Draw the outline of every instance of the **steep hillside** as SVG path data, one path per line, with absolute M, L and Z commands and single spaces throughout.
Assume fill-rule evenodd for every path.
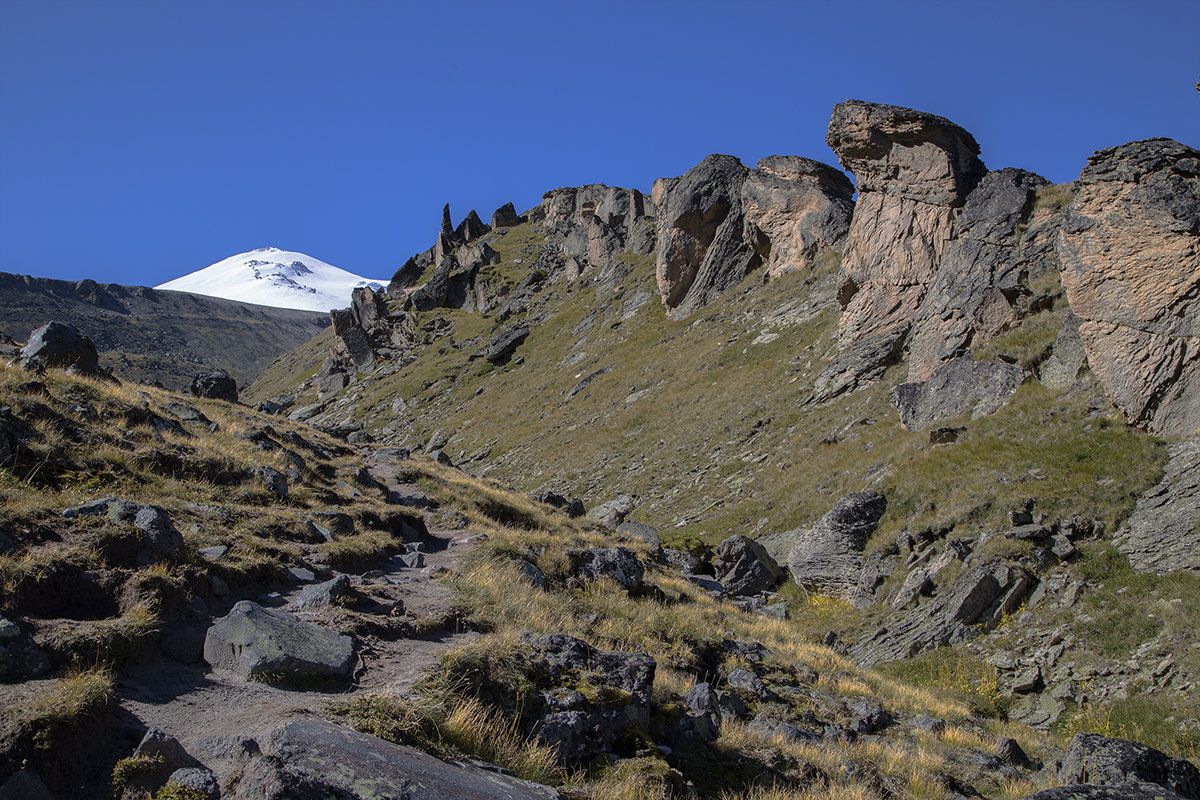
M 596 185 L 548 191 L 541 205 L 520 216 L 507 206 L 485 226 L 473 212 L 455 229 L 446 210 L 435 247 L 408 260 L 384 293 L 360 292 L 326 335 L 271 366 L 248 396 L 281 401 L 292 418 L 384 444 L 447 455 L 463 468 L 538 493 L 580 498 L 615 526 L 623 520 L 701 558 L 697 579 L 718 579 L 711 548 L 735 533 L 754 537 L 788 571 L 784 598 L 828 597 L 823 614 L 804 623 L 822 626 L 857 662 L 923 681 L 981 670 L 1000 687 L 1002 713 L 1046 731 L 1097 724 L 1195 754 L 1200 730 L 1200 657 L 1186 623 L 1198 610 L 1200 503 L 1193 381 L 1195 231 L 1189 198 L 1200 197 L 1193 150 L 1166 140 L 1150 140 L 1096 153 L 1074 187 L 1056 186 L 1022 169 L 986 170 L 973 137 L 947 119 L 906 109 L 850 101 L 835 108 L 828 140 L 859 180 L 857 201 L 849 205 L 834 168 L 795 157 L 771 157 L 750 170 L 728 156 L 709 156 L 682 177 L 658 180 L 651 194 Z M 1126 238 L 1142 243 L 1113 273 L 1102 254 Z
M 177 292 L 83 281 L 71 282 L 0 273 L 0 332 L 24 343 L 31 331 L 53 319 L 72 324 L 96 343 L 101 355 L 101 365 L 123 379 L 179 387 L 186 386 L 196 373 L 214 367 L 227 370 L 241 385 L 250 381 L 276 357 L 319 333 L 328 318 L 323 314 L 260 306 Z

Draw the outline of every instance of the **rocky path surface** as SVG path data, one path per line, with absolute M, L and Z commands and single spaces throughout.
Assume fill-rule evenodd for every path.
M 249 740 L 261 740 L 290 719 L 315 716 L 327 718 L 330 706 L 361 692 L 394 691 L 403 694 L 432 669 L 443 651 L 475 635 L 455 630 L 452 611 L 453 589 L 436 579 L 455 567 L 470 540 L 470 531 L 430 530 L 421 545 L 422 566 L 406 566 L 402 556 L 392 557 L 348 577 L 357 598 L 352 610 L 332 606 L 301 608 L 300 597 L 307 583 L 258 597 L 258 604 L 291 613 L 306 621 L 354 633 L 356 663 L 351 679 L 331 691 L 304 691 L 251 680 L 229 671 L 213 668 L 200 657 L 202 633 L 197 627 L 187 649 L 192 659 L 161 655 L 125 670 L 117 685 L 117 700 L 130 725 L 157 728 L 176 738 L 186 751 L 213 769 L 222 782 L 240 767 Z M 223 617 L 235 603 L 209 609 L 208 625 Z M 405 490 L 387 480 L 388 491 Z M 378 477 L 394 478 L 383 469 Z

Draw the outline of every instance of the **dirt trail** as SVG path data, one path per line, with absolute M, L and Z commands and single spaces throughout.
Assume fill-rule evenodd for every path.
M 258 600 L 316 623 L 336 628 L 339 614 L 361 630 L 354 638 L 359 661 L 351 684 L 333 692 L 298 691 L 257 682 L 212 668 L 202 660 L 188 665 L 163 655 L 125 670 L 117 684 L 117 699 L 122 709 L 142 725 L 158 727 L 177 738 L 186 750 L 215 771 L 223 783 L 240 765 L 228 755 L 228 743 L 242 737 L 260 740 L 293 715 L 324 715 L 331 702 L 345 700 L 359 692 L 389 690 L 405 693 L 435 666 L 442 651 L 468 640 L 475 634 L 455 631 L 451 611 L 454 590 L 434 579 L 446 570 L 453 569 L 469 544 L 470 531 L 431 531 L 423 546 L 424 568 L 405 567 L 397 556 L 355 574 L 349 572 L 354 589 L 364 598 L 353 612 L 331 609 L 311 611 L 297 609 L 295 601 L 304 586 L 300 584 Z M 416 636 L 412 627 L 423 620 L 432 633 Z M 229 610 L 224 607 L 211 609 L 209 625 Z

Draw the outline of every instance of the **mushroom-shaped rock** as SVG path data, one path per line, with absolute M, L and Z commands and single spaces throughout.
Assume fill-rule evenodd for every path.
M 844 167 L 855 175 L 859 193 L 843 252 L 838 294 L 843 311 L 839 324 L 839 336 L 846 341 L 903 330 L 911 324 L 953 232 L 955 213 L 987 170 L 978 158 L 979 148 L 971 134 L 943 117 L 900 107 L 849 100 L 834 107 L 826 139 Z
M 242 601 L 208 630 L 204 646 L 204 658 L 212 667 L 233 671 L 250 679 L 284 683 L 347 676 L 354 665 L 354 647 L 350 637 L 302 620 L 287 612 L 265 608 L 251 601 Z

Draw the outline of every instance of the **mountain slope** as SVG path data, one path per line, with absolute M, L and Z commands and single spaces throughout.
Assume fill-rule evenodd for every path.
M 352 289 L 359 286 L 386 284 L 386 280 L 378 281 L 359 276 L 302 253 L 268 247 L 232 256 L 203 269 L 162 284 L 154 288 L 185 292 L 280 308 L 325 312 L 348 305 Z
M 179 292 L 85 281 L 72 282 L 0 273 L 0 332 L 22 343 L 32 330 L 53 319 L 72 324 L 97 344 L 102 365 L 122 379 L 179 387 L 187 384 L 200 369 L 219 367 L 229 372 L 241 385 L 249 382 L 277 356 L 318 334 L 329 322 L 326 314 L 261 306 Z

